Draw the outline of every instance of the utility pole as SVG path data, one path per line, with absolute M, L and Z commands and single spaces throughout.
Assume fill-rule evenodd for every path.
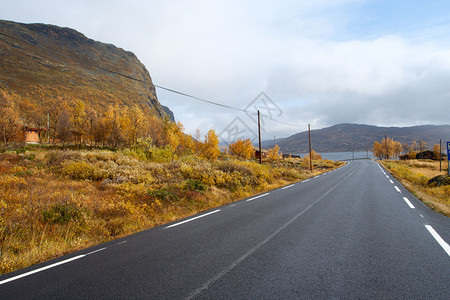
M 312 173 L 312 156 L 311 141 L 310 126 L 310 124 L 308 124 L 309 140 L 309 145 L 310 161 L 310 170 Z
M 260 156 L 259 161 L 261 165 L 262 163 L 262 153 L 261 142 L 261 138 L 260 121 L 260 112 L 258 109 L 258 127 L 259 143 L 259 152 Z
M 442 139 L 440 139 L 439 150 L 439 154 L 440 168 L 440 172 L 442 172 L 442 164 L 441 153 L 442 143 Z

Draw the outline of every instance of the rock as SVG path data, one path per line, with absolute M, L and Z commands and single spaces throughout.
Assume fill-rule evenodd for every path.
M 445 186 L 450 185 L 450 176 L 448 175 L 438 175 L 429 180 L 428 183 L 429 186 Z

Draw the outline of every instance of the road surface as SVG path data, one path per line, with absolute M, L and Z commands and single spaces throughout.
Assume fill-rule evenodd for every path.
M 42 298 L 109 298 L 184 299 L 273 299 L 347 298 L 379 298 L 406 299 L 413 298 L 450 299 L 450 219 L 431 210 L 413 196 L 374 161 L 354 161 L 337 170 L 185 219 L 91 248 L 0 277 L 0 299 Z

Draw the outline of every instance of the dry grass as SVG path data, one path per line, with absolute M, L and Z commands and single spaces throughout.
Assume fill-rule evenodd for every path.
M 337 167 L 341 164 L 328 161 L 314 161 L 316 172 L 311 173 L 304 168 L 309 164 L 303 160 L 288 160 L 260 165 L 254 162 L 236 160 L 230 157 L 211 161 L 192 156 L 183 156 L 172 161 L 174 155 L 167 161 L 165 151 L 160 151 L 161 157 L 152 156 L 152 160 L 145 156 L 141 156 L 137 150 L 117 152 L 95 150 L 91 151 L 45 150 L 37 148 L 21 154 L 12 153 L 0 154 L 0 275 L 68 253 L 185 217 L 199 212 L 319 174 L 325 170 Z
M 439 162 L 429 161 L 408 160 L 406 161 L 381 161 L 382 164 L 411 192 L 431 208 L 447 216 L 450 216 L 450 186 L 433 186 L 428 184 L 428 181 L 435 176 L 447 174 L 447 162 L 442 162 L 442 172 L 439 171 Z

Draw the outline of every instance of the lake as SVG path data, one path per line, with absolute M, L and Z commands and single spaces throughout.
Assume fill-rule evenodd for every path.
M 363 151 L 356 151 L 354 152 L 337 152 L 319 153 L 322 157 L 323 159 L 327 159 L 337 161 L 341 160 L 362 159 L 364 158 L 375 159 L 375 158 L 370 150 L 369 152 Z M 303 154 L 296 154 L 301 156 L 302 157 L 308 156 L 310 154 L 306 153 L 301 153 Z

